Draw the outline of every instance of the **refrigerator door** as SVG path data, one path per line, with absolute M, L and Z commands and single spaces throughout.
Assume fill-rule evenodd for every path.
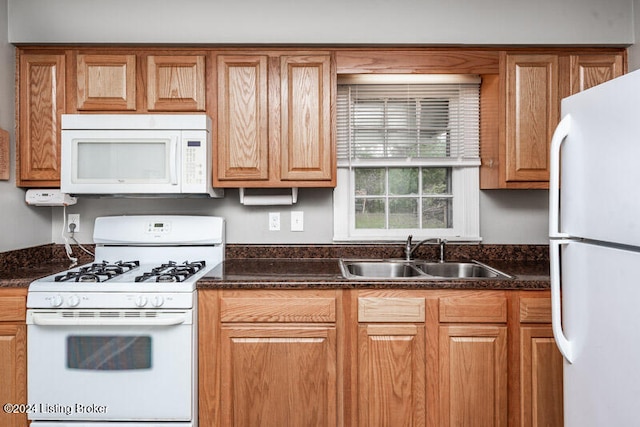
M 636 267 L 640 265 L 640 253 L 577 242 L 555 242 L 551 244 L 560 246 L 562 270 L 562 328 L 571 348 L 572 364 L 565 360 L 564 369 L 564 407 L 565 427 L 638 426 L 638 405 L 640 398 L 640 313 L 638 307 L 640 300 L 640 285 Z
M 563 119 L 552 142 L 552 175 L 550 187 L 550 205 L 551 209 L 550 228 L 551 237 L 576 237 L 635 246 L 640 246 L 640 197 L 637 197 L 640 181 L 640 71 L 636 71 L 562 100 Z M 561 184 L 560 201 L 554 204 L 554 184 Z M 553 180 L 561 160 L 560 176 Z M 560 208 L 559 219 L 554 219 L 558 203 Z

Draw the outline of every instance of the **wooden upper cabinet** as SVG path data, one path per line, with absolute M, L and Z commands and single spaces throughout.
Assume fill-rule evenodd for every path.
M 16 114 L 18 123 L 18 168 L 17 185 L 27 187 L 59 187 L 60 167 L 60 118 L 65 109 L 65 54 L 33 54 L 20 54 L 18 64 L 19 64 L 18 101 Z
M 574 94 L 620 76 L 623 74 L 624 66 L 622 55 L 572 55 L 570 58 L 570 86 L 571 90 L 570 94 Z
M 258 53 L 245 54 L 226 54 L 217 56 L 217 71 L 218 127 L 216 149 L 214 153 L 218 170 L 214 180 L 215 185 L 229 187 L 318 187 L 335 186 L 335 163 L 334 120 L 331 107 L 334 96 L 335 76 L 330 55 L 281 55 L 273 53 Z
M 584 53 L 572 51 L 503 52 L 501 59 L 501 89 L 496 86 L 491 75 L 483 76 L 483 92 L 481 98 L 481 114 L 486 118 L 481 120 L 481 188 L 548 188 L 551 138 L 560 117 L 561 99 L 622 75 L 626 69 L 626 55 L 622 49 L 605 51 L 588 51 Z M 497 105 L 499 113 L 496 117 L 494 113 Z
M 217 143 L 213 145 L 217 148 L 217 177 L 219 181 L 236 180 L 268 180 L 268 164 L 269 156 L 267 70 L 268 58 L 264 55 L 219 55 L 217 61 L 218 93 L 218 124 Z
M 148 55 L 147 60 L 147 102 L 149 111 L 205 111 L 205 55 Z
M 281 175 L 283 180 L 332 180 L 332 138 L 330 106 L 331 102 L 331 77 L 330 56 L 315 56 L 286 56 L 281 58 L 281 106 L 282 110 L 281 121 L 282 132 L 281 155 Z
M 549 144 L 559 116 L 558 79 L 558 55 L 507 55 L 506 62 L 506 181 L 527 182 L 549 182 Z
M 78 54 L 76 78 L 77 82 L 77 110 L 131 111 L 136 110 L 136 55 L 86 54 Z

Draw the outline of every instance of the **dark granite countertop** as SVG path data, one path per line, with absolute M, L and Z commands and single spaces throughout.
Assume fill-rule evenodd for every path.
M 407 289 L 482 289 L 506 290 L 549 289 L 549 272 L 548 263 L 536 261 L 489 261 L 489 265 L 515 277 L 514 279 L 475 278 L 459 279 L 410 279 L 352 280 L 343 278 L 339 269 L 338 259 L 302 259 L 260 258 L 254 259 L 239 258 L 226 260 L 198 282 L 198 289 L 333 289 L 337 288 L 352 289 L 400 288 Z
M 240 245 L 227 245 L 226 261 L 198 282 L 198 289 L 335 289 L 339 288 L 350 289 L 402 288 L 409 289 L 549 289 L 549 265 L 546 246 L 452 246 L 449 260 L 463 260 L 476 259 L 515 277 L 514 279 L 487 279 L 483 278 L 455 279 L 347 280 L 339 272 L 338 258 L 395 258 L 401 254 L 394 251 L 397 245 L 357 246 L 328 245 L 313 247 L 306 246 L 290 247 L 259 245 L 254 246 Z M 71 263 L 61 255 L 59 244 L 2 254 L 5 262 L 0 263 L 0 288 L 26 288 L 33 280 L 68 269 Z M 432 259 L 435 253 L 424 252 L 419 258 Z M 82 259 L 80 264 L 92 261 Z
M 28 267 L 7 269 L 0 270 L 0 288 L 27 288 L 32 281 L 42 277 L 60 272 L 68 269 L 70 265 L 70 261 L 57 261 L 55 262 L 49 262 Z

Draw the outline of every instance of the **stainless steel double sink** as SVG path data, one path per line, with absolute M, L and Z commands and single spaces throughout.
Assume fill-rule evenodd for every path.
M 463 262 L 431 262 L 419 260 L 379 259 L 340 259 L 339 264 L 342 275 L 348 279 L 385 279 L 389 280 L 408 279 L 424 279 L 479 278 L 490 278 L 513 279 L 514 277 L 477 261 Z

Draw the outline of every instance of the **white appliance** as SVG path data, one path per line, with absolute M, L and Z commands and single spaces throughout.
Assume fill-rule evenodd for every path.
M 93 238 L 96 244 L 95 262 L 34 281 L 29 288 L 27 302 L 27 365 L 28 416 L 32 427 L 126 427 L 137 425 L 148 427 L 197 427 L 197 303 L 196 282 L 224 260 L 224 220 L 218 217 L 198 216 L 159 216 L 121 216 L 96 218 Z
M 613 80 L 562 100 L 562 119 L 552 139 L 550 198 L 550 238 L 553 329 L 557 344 L 564 357 L 564 427 L 638 426 L 638 405 L 640 398 L 640 312 L 638 303 L 640 299 L 640 199 L 638 189 L 640 182 L 640 70 Z
M 70 194 L 131 195 L 207 195 L 213 197 L 222 197 L 223 189 L 212 189 L 211 119 L 203 114 L 180 114 L 167 115 L 145 114 L 82 114 L 78 115 L 63 115 L 61 122 L 61 192 Z

